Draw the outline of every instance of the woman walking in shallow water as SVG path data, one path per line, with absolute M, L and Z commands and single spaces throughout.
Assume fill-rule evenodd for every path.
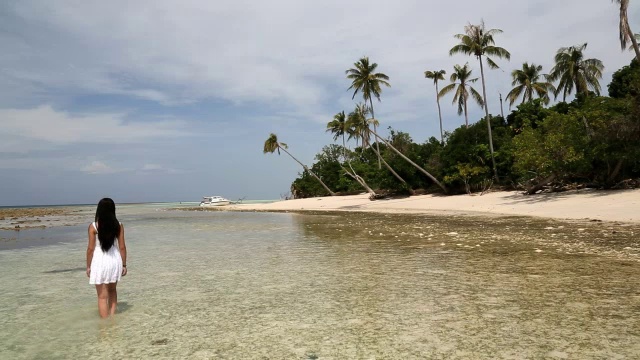
M 125 243 L 124 226 L 117 220 L 115 204 L 111 198 L 102 198 L 98 204 L 94 222 L 90 224 L 88 229 L 87 268 L 86 273 L 90 280 L 90 284 L 95 285 L 98 299 L 98 306 L 100 317 L 104 318 L 115 314 L 117 306 L 117 282 L 127 274 L 126 259 L 127 255 Z

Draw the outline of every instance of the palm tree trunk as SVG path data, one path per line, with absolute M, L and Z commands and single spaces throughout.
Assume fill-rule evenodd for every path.
M 436 79 L 435 83 L 436 89 L 436 96 L 438 109 L 440 126 L 441 140 L 441 141 L 444 145 L 443 130 L 442 121 L 441 108 L 439 102 L 439 98 L 438 93 L 439 95 L 438 83 Z
M 629 25 L 628 18 L 625 13 L 624 19 L 625 17 L 626 27 L 628 29 L 630 38 L 634 51 L 635 51 L 638 62 L 640 62 L 640 49 L 637 41 L 634 34 Z
M 619 159 L 616 164 L 613 171 L 612 171 L 607 180 L 607 187 L 609 187 L 613 182 L 618 175 L 622 167 L 624 160 L 625 159 Z
M 381 158 L 379 152 L 379 144 L 377 139 L 375 139 L 378 157 L 378 161 L 379 169 L 381 169 Z M 372 117 L 375 121 L 374 111 L 372 102 L 372 98 L 370 96 L 369 101 L 370 101 L 371 113 Z M 378 132 L 377 131 L 377 127 L 374 121 L 374 131 Z
M 335 196 L 335 193 L 329 189 L 325 183 L 312 171 L 305 165 L 292 155 L 283 147 L 278 147 L 285 152 L 303 167 L 311 175 L 318 180 L 325 189 L 329 192 L 331 196 Z
M 375 153 L 376 153 L 378 157 L 389 171 L 402 183 L 406 185 L 406 181 L 398 174 L 394 171 L 390 165 L 384 160 L 379 152 L 375 149 L 373 149 Z
M 543 188 L 544 186 L 550 182 L 555 179 L 556 175 L 552 174 L 538 183 L 538 184 L 532 186 L 528 189 L 527 190 L 527 195 L 532 195 Z
M 375 196 L 376 196 L 376 194 L 366 183 L 360 176 L 359 177 L 351 167 L 353 174 L 350 172 L 343 166 L 342 168 L 345 173 L 351 177 L 359 183 L 370 195 Z
M 346 150 L 346 144 L 344 130 L 342 134 L 343 146 L 343 154 L 345 161 L 347 161 Z
M 466 128 L 470 127 L 469 126 L 468 121 L 468 116 L 467 99 L 466 95 L 463 91 L 462 97 L 463 95 L 464 101 L 464 106 L 465 120 Z M 467 90 L 465 89 L 464 89 L 465 91 Z
M 446 187 L 442 184 L 432 175 L 403 154 L 394 147 L 384 139 L 378 135 L 378 134 L 373 131 L 371 131 L 375 137 L 379 139 L 391 149 L 395 152 L 405 160 L 422 172 L 433 181 L 440 187 L 442 188 L 445 193 L 447 193 L 447 191 Z
M 352 172 L 352 173 L 347 170 L 344 166 L 341 166 L 342 168 L 345 172 L 347 174 L 359 183 L 367 192 L 373 196 L 376 196 L 376 194 L 366 183 L 363 178 L 362 178 L 358 175 L 357 174 L 351 165 L 350 161 L 347 157 L 346 153 L 346 149 L 347 151 L 345 138 L 344 133 L 344 131 L 342 136 L 343 140 L 343 155 Z
M 357 175 L 355 171 L 351 165 L 350 160 L 347 158 L 346 147 L 345 135 L 343 131 L 342 137 L 343 141 L 343 155 L 352 172 L 352 173 L 342 166 L 343 171 L 359 183 L 372 197 L 376 197 L 376 194 L 366 183 L 363 178 L 358 175 Z
M 493 167 L 494 177 L 496 181 L 499 181 L 494 155 L 494 150 L 493 146 L 491 124 L 488 109 L 487 99 L 486 92 L 486 87 L 483 66 L 482 56 L 479 56 L 481 73 L 483 92 L 484 104 L 488 131 L 490 150 L 491 158 Z
M 640 62 L 640 48 L 635 36 L 631 36 L 631 42 L 633 47 L 636 54 L 636 59 L 637 57 L 638 62 Z

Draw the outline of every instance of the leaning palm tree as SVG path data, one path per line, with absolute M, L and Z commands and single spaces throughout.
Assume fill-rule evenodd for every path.
M 458 34 L 454 36 L 460 40 L 460 44 L 453 47 L 450 51 L 450 56 L 459 53 L 474 56 L 479 60 L 480 66 L 483 89 L 483 96 L 489 139 L 490 150 L 495 180 L 498 179 L 496 164 L 495 162 L 490 119 L 486 91 L 486 84 L 483 67 L 483 55 L 489 67 L 496 70 L 499 66 L 488 56 L 510 59 L 510 53 L 504 48 L 495 46 L 494 35 L 502 33 L 501 29 L 493 29 L 487 30 L 483 21 L 478 25 L 468 24 L 465 28 L 465 34 Z
M 369 111 L 365 104 L 359 103 L 351 114 L 350 112 L 347 122 L 349 127 L 353 129 L 350 132 L 363 139 L 369 139 L 372 134 L 378 139 L 387 145 L 390 149 L 396 153 L 430 178 L 446 192 L 446 188 L 433 176 L 408 158 L 384 139 L 377 134 L 375 130 L 371 130 L 370 124 L 375 124 L 378 122 L 373 118 L 366 118 Z M 378 157 L 384 164 L 391 173 L 403 183 L 407 184 L 388 164 L 377 152 Z M 373 147 L 371 147 L 375 153 L 377 150 Z M 364 149 L 365 140 L 363 140 L 363 147 Z M 370 140 L 366 140 L 367 144 Z
M 447 72 L 444 70 L 438 70 L 434 71 L 424 71 L 425 78 L 432 79 L 436 88 L 436 97 L 440 124 L 441 142 L 444 143 L 443 132 L 442 119 L 441 110 L 439 102 L 439 96 L 438 81 L 443 81 L 445 80 L 444 76 Z
M 370 109 L 363 103 L 358 103 L 354 111 L 349 114 L 346 126 L 351 134 L 354 134 L 354 137 L 362 139 L 362 149 L 369 147 L 372 149 L 378 158 L 385 166 L 401 183 L 406 184 L 406 182 L 383 158 L 377 147 L 370 147 L 371 125 L 376 129 L 379 124 L 378 120 L 371 118 L 366 118 L 370 111 Z
M 361 92 L 365 102 L 369 101 L 372 118 L 375 118 L 374 113 L 372 99 L 374 97 L 381 101 L 380 96 L 382 91 L 381 84 L 390 88 L 389 77 L 383 73 L 375 73 L 378 63 L 370 63 L 368 57 L 364 57 L 354 64 L 354 68 L 346 70 L 347 78 L 353 81 L 348 90 L 354 89 L 352 99 L 354 99 L 358 92 Z M 376 139 L 376 147 L 379 154 L 379 146 Z M 381 167 L 380 160 L 379 158 L 378 164 L 380 169 Z M 378 130 L 375 124 L 374 125 L 374 130 Z
M 550 100 L 548 93 L 556 91 L 552 83 L 548 81 L 549 75 L 545 74 L 541 74 L 542 69 L 541 65 L 530 64 L 526 62 L 522 64 L 522 69 L 514 69 L 511 74 L 513 80 L 512 82 L 512 86 L 516 86 L 507 94 L 510 108 L 522 95 L 522 103 L 534 101 L 533 100 L 535 96 L 543 100 L 546 105 Z
M 278 142 L 277 134 L 271 133 L 267 140 L 265 141 L 263 151 L 264 154 L 278 152 L 278 155 L 280 155 L 280 149 L 286 153 L 293 159 L 303 167 L 307 172 L 318 180 L 325 189 L 329 192 L 331 196 L 335 195 L 318 176 L 305 165 L 287 151 L 288 145 L 284 143 Z
M 580 45 L 560 48 L 555 57 L 555 65 L 552 69 L 548 79 L 552 81 L 560 80 L 554 94 L 556 99 L 561 92 L 563 95 L 563 101 L 566 101 L 566 96 L 572 94 L 575 88 L 576 94 L 581 94 L 586 95 L 590 88 L 599 96 L 601 88 L 598 80 L 601 79 L 604 68 L 602 61 L 595 59 L 584 59 L 584 51 L 587 47 L 587 43 Z
M 447 191 L 446 187 L 441 183 L 430 173 L 403 154 L 390 143 L 374 131 L 373 130 L 369 130 L 375 137 L 381 141 L 402 158 L 424 174 L 428 177 L 436 184 L 446 193 Z
M 471 98 L 480 106 L 483 107 L 483 100 L 481 96 L 470 84 L 476 82 L 479 78 L 471 78 L 472 71 L 467 63 L 463 66 L 457 65 L 454 66 L 454 71 L 450 77 L 451 84 L 444 87 L 438 94 L 438 99 L 449 93 L 455 91 L 452 104 L 458 104 L 458 115 L 461 115 L 464 111 L 465 117 L 465 121 L 466 127 L 469 127 L 468 118 L 468 112 L 467 101 L 471 94 Z
M 635 35 L 632 31 L 629 24 L 628 16 L 628 12 L 629 0 L 611 0 L 615 4 L 620 4 L 619 27 L 619 37 L 621 45 L 622 50 L 626 49 L 629 43 L 630 43 L 636 54 L 637 61 L 640 61 L 640 48 L 638 44 L 638 40 Z

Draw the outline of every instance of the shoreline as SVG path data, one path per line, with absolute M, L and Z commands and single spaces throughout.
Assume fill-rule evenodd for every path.
M 211 208 L 191 207 L 164 208 L 164 210 L 198 211 L 257 212 L 318 214 L 325 213 L 356 212 L 408 215 L 454 216 L 465 215 L 490 218 L 494 217 L 517 216 L 576 221 L 596 221 L 640 224 L 640 189 L 616 190 L 605 190 L 584 189 L 557 193 L 548 193 L 532 195 L 525 195 L 517 191 L 503 191 L 469 195 L 465 194 L 448 196 L 436 194 L 411 196 L 370 201 L 366 193 L 355 195 L 285 200 L 266 203 L 234 204 Z M 0 209 L 0 230 L 10 230 L 17 231 L 33 228 L 44 228 L 75 225 L 85 222 L 89 210 L 71 206 L 59 207 L 50 207 Z
M 477 216 L 525 216 L 563 220 L 581 220 L 631 223 L 636 224 L 640 223 L 640 189 L 620 190 L 603 190 L 583 189 L 557 193 L 549 193 L 533 195 L 525 195 L 517 191 L 493 192 L 482 195 L 456 195 L 452 196 L 436 195 L 425 195 L 370 201 L 367 194 L 287 200 L 264 204 L 238 204 L 215 208 L 199 209 L 206 211 L 269 212 L 372 212 L 391 214 L 458 215 L 465 214 Z

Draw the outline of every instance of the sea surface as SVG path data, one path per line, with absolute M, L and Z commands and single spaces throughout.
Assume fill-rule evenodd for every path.
M 0 359 L 418 359 L 640 359 L 640 226 L 597 222 L 565 222 L 518 217 L 490 218 L 479 217 L 325 213 L 319 214 L 206 212 L 170 210 L 170 206 L 148 204 L 119 206 L 118 217 L 125 224 L 129 273 L 119 284 L 119 313 L 111 320 L 98 319 L 96 295 L 85 274 L 86 234 L 94 209 L 87 207 L 87 224 L 67 227 L 22 230 L 12 245 L 0 249 Z

